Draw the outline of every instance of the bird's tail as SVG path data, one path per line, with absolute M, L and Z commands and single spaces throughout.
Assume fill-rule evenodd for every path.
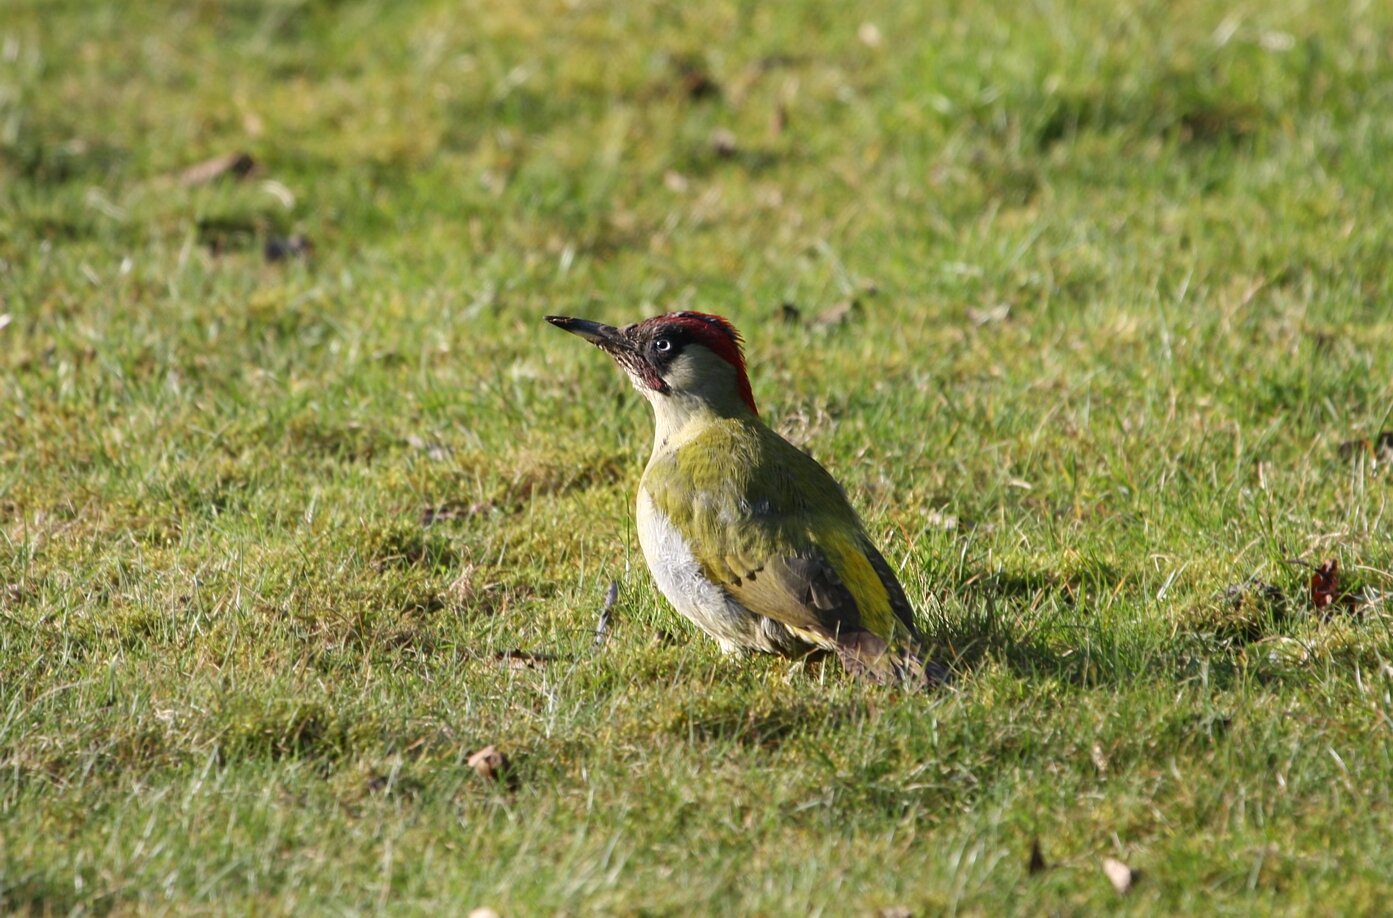
M 835 641 L 835 650 L 844 667 L 857 676 L 879 684 L 898 684 L 903 686 L 929 688 L 946 683 L 950 677 L 950 671 L 944 665 L 926 658 L 918 648 L 892 648 L 883 638 L 867 630 L 843 632 Z

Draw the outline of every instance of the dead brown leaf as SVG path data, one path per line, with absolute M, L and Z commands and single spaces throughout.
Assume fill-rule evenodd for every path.
M 1313 570 L 1310 583 L 1312 603 L 1318 609 L 1330 606 L 1340 598 L 1339 587 L 1339 570 L 1338 559 L 1332 558 Z
M 697 101 L 719 97 L 721 90 L 719 85 L 702 62 L 689 56 L 673 59 L 673 65 L 677 73 L 678 82 L 684 95 L 690 100 Z
M 728 159 L 736 154 L 738 147 L 735 134 L 727 128 L 716 128 L 710 136 L 710 144 L 713 151 L 719 158 Z
M 1357 610 L 1363 598 L 1360 590 L 1349 591 L 1343 587 L 1339 567 L 1338 559 L 1333 558 L 1316 567 L 1313 567 L 1310 585 L 1312 605 L 1317 609 L 1327 609 L 1338 604 L 1348 611 Z
M 1348 440 L 1340 443 L 1336 449 L 1341 459 L 1350 460 L 1366 456 L 1374 468 L 1393 463 L 1393 431 L 1383 431 L 1372 439 L 1367 437 Z
M 1010 313 L 1010 304 L 999 304 L 990 308 L 981 309 L 967 308 L 966 313 L 967 317 L 972 324 L 977 327 L 1006 320 Z
M 467 605 L 475 598 L 476 592 L 474 582 L 475 566 L 471 564 L 466 564 L 461 571 L 448 587 L 447 592 L 450 598 L 457 604 L 461 606 Z
M 232 152 L 215 157 L 187 168 L 180 175 L 178 180 L 181 185 L 188 187 L 203 185 L 224 177 L 228 177 L 239 180 L 248 177 L 257 166 L 253 156 L 244 152 Z
M 1091 759 L 1100 777 L 1105 777 L 1108 771 L 1109 763 L 1106 755 L 1100 743 L 1095 742 L 1091 749 Z
M 518 649 L 499 651 L 493 655 L 493 660 L 512 670 L 540 669 L 553 660 L 552 656 L 534 653 Z
M 822 312 L 812 322 L 813 327 L 825 329 L 835 327 L 850 321 L 861 311 L 860 299 L 853 298 L 835 304 Z
M 468 759 L 466 763 L 485 779 L 497 781 L 503 778 L 508 765 L 507 757 L 491 744 L 473 753 Z

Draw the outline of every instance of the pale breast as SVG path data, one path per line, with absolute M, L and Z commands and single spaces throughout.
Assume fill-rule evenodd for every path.
M 732 599 L 721 588 L 706 577 L 699 562 L 681 533 L 653 503 L 646 491 L 641 487 L 637 506 L 636 521 L 640 544 L 649 568 L 660 590 L 676 610 L 718 641 L 725 652 L 752 650 L 773 653 L 796 654 L 807 646 L 778 623 L 751 612 Z

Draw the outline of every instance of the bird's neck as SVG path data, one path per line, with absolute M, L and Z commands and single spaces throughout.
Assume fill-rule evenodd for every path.
M 679 447 L 713 424 L 729 419 L 746 420 L 759 424 L 745 371 L 703 346 L 689 348 L 668 367 L 664 377 L 666 391 L 659 392 L 636 381 L 635 385 L 651 404 L 655 418 L 654 457 Z
M 652 460 L 666 455 L 699 436 L 713 425 L 729 420 L 747 421 L 754 424 L 762 423 L 736 392 L 731 392 L 728 398 L 714 397 L 707 393 L 698 394 L 679 392 L 666 394 L 653 393 L 649 400 L 654 408 L 655 430 Z

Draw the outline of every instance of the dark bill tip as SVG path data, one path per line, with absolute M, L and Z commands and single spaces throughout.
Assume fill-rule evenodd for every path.
M 588 320 L 570 317 L 549 315 L 545 317 L 548 322 L 598 345 L 622 345 L 626 342 L 618 329 L 612 326 Z

